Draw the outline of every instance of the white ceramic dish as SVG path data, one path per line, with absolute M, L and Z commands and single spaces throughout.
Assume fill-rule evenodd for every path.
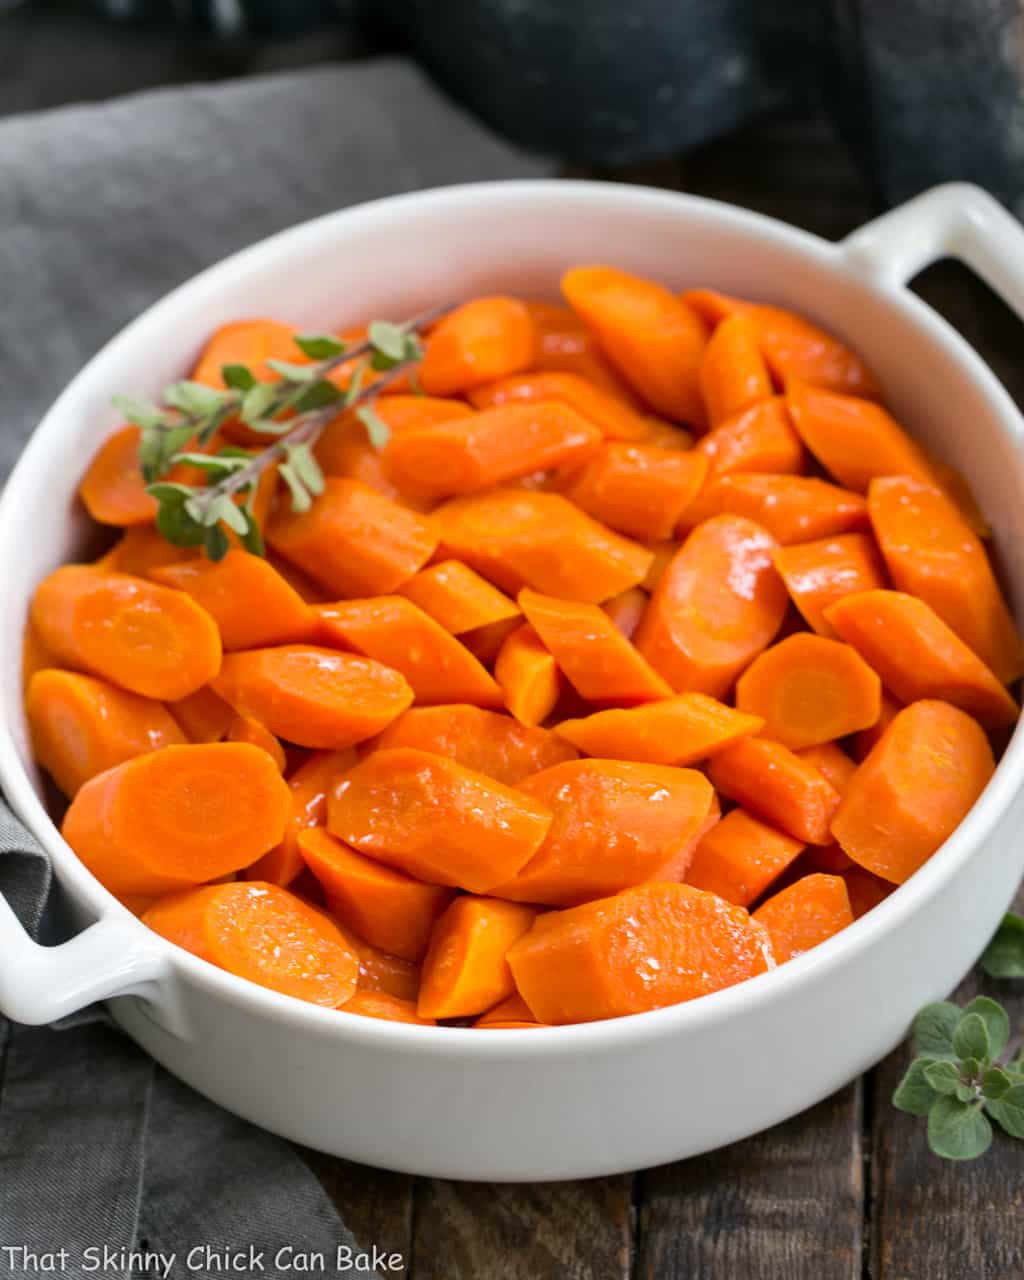
M 83 932 L 49 951 L 31 943 L 0 899 L 0 1011 L 25 1023 L 43 1023 L 103 998 L 127 1032 L 175 1074 L 226 1107 L 293 1140 L 358 1161 L 414 1173 L 472 1179 L 531 1180 L 607 1174 L 698 1153 L 762 1129 L 810 1105 L 874 1063 L 900 1040 L 918 1006 L 948 993 L 979 953 L 1011 898 L 1024 864 L 1019 838 L 1024 740 L 1017 733 L 988 788 L 957 832 L 909 883 L 841 935 L 772 973 L 693 1003 L 617 1021 L 542 1031 L 463 1031 L 403 1026 L 321 1010 L 241 981 L 167 944 L 138 923 L 80 865 L 47 816 L 25 738 L 19 675 L 22 626 L 33 587 L 46 572 L 74 555 L 86 532 L 66 458 L 85 457 L 117 422 L 108 401 L 115 390 L 155 391 L 186 368 L 216 323 L 266 313 L 315 329 L 374 315 L 402 317 L 443 298 L 503 287 L 525 295 L 552 294 L 564 266 L 603 259 L 679 286 L 706 285 L 795 307 L 834 330 L 865 356 L 880 377 L 892 407 L 914 432 L 966 473 L 992 523 L 1018 617 L 1024 608 L 1024 424 L 992 373 L 952 329 L 906 290 L 904 282 L 929 261 L 951 254 L 964 258 L 1019 310 L 1024 309 L 1024 230 L 983 192 L 963 185 L 936 189 L 834 245 L 771 220 L 698 198 L 623 186 L 528 181 L 453 188 L 391 199 L 319 219 L 257 245 L 199 276 L 140 317 L 90 362 L 54 405 L 27 448 L 0 503 L 1 784 L 12 805 L 47 850 Z

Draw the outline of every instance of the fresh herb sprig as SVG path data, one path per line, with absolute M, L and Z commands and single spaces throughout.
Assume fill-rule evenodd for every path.
M 893 1095 L 893 1105 L 910 1114 L 927 1117 L 929 1146 L 935 1154 L 948 1159 L 969 1160 L 984 1154 L 993 1140 L 993 1120 L 1008 1136 L 1024 1140 L 1024 1042 L 1010 1048 L 1010 1022 L 1004 1007 L 996 1001 L 981 995 L 962 1007 L 947 1001 L 925 1005 L 914 1021 L 913 1040 L 916 1056 Z M 1024 978 L 1024 917 L 1008 914 L 982 957 L 982 967 L 989 976 L 1000 978 Z

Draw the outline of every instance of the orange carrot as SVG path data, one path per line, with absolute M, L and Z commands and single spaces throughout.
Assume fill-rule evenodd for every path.
M 856 761 L 862 761 L 882 736 L 898 712 L 902 709 L 902 705 L 883 689 L 881 708 L 879 718 L 873 726 L 856 734 L 851 742 L 851 751 Z
M 754 814 L 799 840 L 813 844 L 826 844 L 830 842 L 829 824 L 840 800 L 838 793 L 817 769 L 779 743 L 763 738 L 747 737 L 712 757 L 707 774 L 719 792 L 747 808 Z
M 279 771 L 283 774 L 287 767 L 287 758 L 279 739 L 257 720 L 236 714 L 229 727 L 226 736 L 227 742 L 249 743 L 267 752 L 274 761 Z
M 604 354 L 645 401 L 665 417 L 699 426 L 706 422 L 697 379 L 706 341 L 705 325 L 693 310 L 663 286 L 608 266 L 580 266 L 568 270 L 562 278 L 562 291 L 569 303 L 596 335 Z
M 720 516 L 703 523 L 691 533 L 662 576 L 635 637 L 639 651 L 676 691 L 695 691 L 722 698 L 745 666 L 770 642 L 782 622 L 787 603 L 785 587 L 771 561 L 776 541 L 757 524 L 737 516 Z
M 815 874 L 804 877 L 772 897 L 753 913 L 753 919 L 765 926 L 770 936 L 777 963 L 781 964 L 820 944 L 854 921 L 845 881 L 839 876 Z
M 177 546 L 167 541 L 153 525 L 139 524 L 126 529 L 109 554 L 110 558 L 107 564 L 107 571 L 129 574 L 138 577 L 148 577 L 153 570 L 166 565 L 179 563 L 190 558 L 199 558 L 202 552 Z
M 360 940 L 358 944 L 360 962 L 359 991 L 383 993 L 416 1004 L 420 983 L 420 965 L 383 952 Z
M 506 958 L 509 948 L 529 930 L 537 913 L 533 908 L 489 898 L 466 895 L 456 898 L 436 922 L 424 962 L 417 1011 L 421 1017 L 436 1018 L 464 1017 L 478 1014 L 513 994 L 514 982 Z
M 508 959 L 517 986 L 534 1016 L 542 1022 L 556 1024 L 591 1021 L 646 1011 L 689 1000 L 755 976 L 775 965 L 766 932 L 751 921 L 747 912 L 713 895 L 683 884 L 655 883 L 632 888 L 618 895 L 545 917 L 509 951 Z
M 299 833 L 298 842 L 302 857 L 321 885 L 330 912 L 344 927 L 383 951 L 410 961 L 421 961 L 426 951 L 435 919 L 452 899 L 452 889 L 424 883 L 348 847 L 320 827 L 311 827 Z
M 313 582 L 311 578 L 289 562 L 269 551 L 266 557 L 267 561 L 298 595 L 308 604 L 324 603 L 328 598 L 323 588 Z
M 268 319 L 259 318 L 230 322 L 217 329 L 207 343 L 191 374 L 193 380 L 218 388 L 225 387 L 222 370 L 226 364 L 245 364 L 259 381 L 273 380 L 279 376 L 265 363 L 270 358 L 281 359 L 297 364 L 308 363 L 309 359 L 295 344 L 294 337 L 299 332 L 295 327 Z
M 537 726 L 551 714 L 563 689 L 564 678 L 552 654 L 544 645 L 533 628 L 525 624 L 510 634 L 501 647 L 495 663 L 495 677 L 502 690 L 505 705 L 513 717 L 524 726 Z
M 843 851 L 837 842 L 822 846 L 811 846 L 800 861 L 798 869 L 801 875 L 821 872 L 830 875 L 843 875 L 857 865 Z
M 168 704 L 168 708 L 190 742 L 198 744 L 219 742 L 225 737 L 236 713 L 209 685 L 204 685 L 192 694 Z
M 352 596 L 394 591 L 422 568 L 437 546 L 437 530 L 426 517 L 404 508 L 356 480 L 328 476 L 324 492 L 306 513 L 282 512 L 272 519 L 267 530 L 267 540 L 272 548 L 336 596 Z
M 843 795 L 858 766 L 836 742 L 824 742 L 797 750 L 796 754 L 819 771 L 839 795 Z
M 632 639 L 649 602 L 649 595 L 640 587 L 632 587 L 610 599 L 602 606 L 615 626 L 628 641 Z
M 402 999 L 388 993 L 360 990 L 340 1007 L 342 1012 L 372 1018 L 424 1026 L 436 1025 L 435 1020 L 418 1016 L 414 1001 Z
M 514 787 L 529 776 L 558 763 L 577 758 L 576 749 L 550 730 L 524 725 L 511 717 L 468 705 L 411 708 L 396 720 L 376 740 L 373 747 L 381 749 L 408 747 L 452 758 L 465 767 Z
M 965 816 L 993 774 L 994 763 L 989 743 L 977 722 L 947 702 L 923 700 L 901 710 L 852 778 L 832 823 L 832 833 L 847 854 L 863 868 L 895 884 L 901 884 L 937 850 Z
M 25 705 L 34 754 L 65 795 L 71 797 L 92 777 L 127 760 L 172 744 L 184 744 L 185 738 L 172 716 L 160 703 L 123 690 L 93 677 L 47 668 L 35 673 L 29 682 Z
M 996 677 L 923 600 L 901 592 L 876 590 L 843 597 L 825 611 L 825 616 L 842 638 L 856 649 L 897 699 L 906 704 L 921 699 L 936 698 L 953 703 L 991 729 L 1014 723 L 1018 715 L 1017 704 Z
M 650 593 L 654 591 L 674 557 L 682 545 L 678 539 L 653 540 L 645 544 L 652 555 L 650 566 L 641 584 L 644 590 Z
M 210 963 L 274 991 L 329 1008 L 348 1002 L 356 992 L 359 961 L 353 946 L 328 918 L 283 888 L 268 883 L 240 882 L 191 890 L 159 901 L 144 914 L 142 921 L 159 934 Z
M 534 325 L 535 345 L 530 367 L 532 371 L 545 372 L 549 371 L 570 373 L 583 378 L 595 386 L 614 395 L 632 408 L 639 409 L 641 404 L 635 394 L 604 356 L 595 337 L 568 306 L 546 302 L 527 301 L 526 306 Z
M 740 677 L 736 687 L 736 708 L 764 719 L 764 734 L 794 751 L 822 743 L 868 728 L 877 721 L 881 708 L 881 681 L 854 648 L 841 642 L 803 632 L 792 635 L 761 653 Z
M 520 614 L 513 618 L 490 624 L 460 634 L 459 639 L 472 654 L 486 667 L 493 669 L 502 647 L 507 639 L 522 625 Z
M 328 799 L 328 830 L 357 850 L 430 883 L 450 885 L 481 893 L 516 874 L 541 846 L 553 818 L 548 806 L 449 759 L 409 748 L 373 751 L 342 779 Z
M 908 477 L 897 476 L 872 479 L 869 490 L 869 509 L 873 528 L 896 588 L 921 598 L 992 670 L 1005 685 L 1021 676 L 1024 648 L 981 541 L 967 525 L 954 505 L 939 489 Z
M 125 575 L 100 573 L 87 566 L 68 565 L 54 571 L 36 588 L 30 615 L 41 639 L 63 665 L 83 669 L 135 693 L 165 701 L 183 698 L 208 682 L 217 673 L 222 655 L 218 631 L 211 617 L 184 593 Z
M 537 1022 L 529 1008 L 517 991 L 490 1008 L 474 1021 L 474 1027 L 484 1029 L 509 1029 L 539 1027 L 545 1025 Z
M 699 842 L 684 881 L 697 888 L 714 893 L 737 906 L 748 907 L 791 865 L 805 847 L 803 842 L 763 822 L 742 808 L 735 808 L 715 825 Z
M 876 906 L 894 891 L 894 885 L 854 865 L 848 870 L 844 871 L 843 876 L 846 885 L 853 916 L 858 919 Z
M 447 560 L 429 565 L 404 584 L 399 592 L 428 614 L 448 632 L 457 635 L 506 620 L 518 618 L 520 612 L 516 604 L 473 570 L 458 560 Z
M 36 629 L 29 618 L 25 626 L 22 645 L 22 663 L 21 668 L 23 689 L 27 687 L 33 675 L 42 670 L 55 667 L 57 663 L 55 657 L 42 641 Z
M 569 406 L 600 429 L 606 440 L 644 441 L 650 433 L 650 421 L 615 394 L 576 374 L 564 372 L 537 373 L 533 372 L 503 379 L 471 390 L 468 397 L 479 410 L 498 406 L 543 401 L 557 401 Z
M 557 765 L 521 782 L 518 789 L 548 807 L 555 815 L 546 839 L 537 854 L 512 878 L 490 890 L 496 897 L 561 906 L 571 906 L 617 892 L 645 881 L 680 878 L 685 871 L 684 856 L 691 852 L 691 840 L 709 816 L 713 800 L 712 787 L 699 771 L 648 764 L 607 760 L 576 760 Z
M 715 329 L 707 344 L 699 370 L 699 386 L 710 424 L 714 428 L 759 401 L 767 400 L 772 395 L 772 384 L 759 347 L 757 329 L 750 317 L 737 312 L 723 320 Z
M 962 519 L 977 537 L 987 539 L 991 537 L 991 528 L 974 495 L 966 478 L 953 466 L 924 449 L 927 458 L 938 486 L 958 511 Z
M 107 438 L 94 456 L 79 486 L 79 494 L 90 515 L 98 523 L 122 527 L 147 524 L 155 518 L 158 504 L 147 492 L 139 460 L 140 427 L 126 426 Z
M 803 470 L 805 455 L 801 441 L 792 426 L 783 397 L 777 396 L 755 403 L 723 420 L 697 443 L 694 449 L 708 458 L 708 480 L 735 473 L 762 472 L 774 474 L 798 474 Z
M 817 478 L 763 473 L 733 473 L 712 481 L 702 492 L 693 506 L 683 517 L 684 526 L 699 516 L 702 520 L 722 514 L 744 517 L 758 523 L 783 545 L 830 537 L 865 528 L 868 524 L 867 504 L 860 495 L 837 487 Z
M 871 534 L 853 533 L 779 548 L 774 552 L 773 560 L 785 583 L 792 600 L 806 621 L 817 634 L 830 638 L 836 638 L 835 630 L 825 617 L 825 610 L 845 595 L 886 587 L 887 579 L 880 555 Z
M 247 744 L 173 745 L 126 761 L 88 780 L 77 793 L 63 821 L 62 834 L 85 865 L 111 892 L 152 896 L 201 883 L 245 867 L 281 840 L 289 809 L 289 789 L 266 752 Z
M 603 445 L 591 460 L 572 476 L 564 494 L 589 514 L 621 533 L 640 539 L 670 538 L 704 483 L 707 467 L 706 456 L 695 451 L 685 452 L 643 444 L 612 443 Z
M 419 369 L 419 379 L 424 391 L 433 396 L 450 396 L 527 368 L 532 360 L 535 343 L 535 333 L 529 311 L 523 303 L 508 297 L 477 297 L 464 304 L 439 321 L 427 337 L 425 354 Z

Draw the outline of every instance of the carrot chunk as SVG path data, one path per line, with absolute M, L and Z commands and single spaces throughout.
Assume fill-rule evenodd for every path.
M 783 545 L 830 537 L 865 528 L 868 524 L 867 504 L 860 495 L 837 487 L 817 478 L 752 472 L 729 474 L 712 481 L 702 492 L 689 512 L 684 512 L 683 523 L 725 514 L 748 518 L 758 523 Z
M 535 345 L 535 333 L 529 311 L 523 303 L 508 297 L 477 297 L 462 305 L 439 321 L 427 338 L 425 354 L 418 371 L 423 390 L 433 396 L 452 396 L 487 382 L 521 371 L 530 365 Z
M 474 1027 L 484 1029 L 507 1029 L 533 1027 L 539 1027 L 545 1025 L 537 1022 L 525 1001 L 517 991 L 489 1009 L 474 1021 Z
M 258 882 L 236 882 L 187 891 L 156 903 L 141 917 L 147 925 L 162 936 L 220 968 L 275 991 L 329 1008 L 348 1002 L 356 992 L 359 958 L 350 943 L 328 918 L 280 886 Z
M 535 372 L 555 372 L 572 374 L 609 393 L 633 409 L 640 409 L 639 400 L 626 382 L 603 355 L 597 339 L 569 306 L 547 302 L 529 301 L 525 304 L 534 324 L 535 344 L 530 369 Z
M 621 533 L 640 539 L 669 539 L 700 490 L 707 472 L 707 459 L 696 451 L 684 452 L 644 444 L 610 443 L 601 447 L 590 461 L 574 474 L 564 491 L 566 496 L 589 514 Z
M 54 571 L 37 587 L 31 608 L 31 619 L 42 641 L 63 665 L 83 669 L 134 693 L 162 700 L 176 700 L 194 692 L 217 674 L 221 659 L 221 642 L 213 619 L 184 593 L 125 575 L 100 573 L 87 566 L 68 565 Z
M 109 437 L 95 454 L 79 486 L 79 494 L 91 517 L 99 523 L 123 527 L 148 524 L 155 518 L 158 507 L 156 500 L 146 492 L 146 482 L 142 474 L 139 458 L 140 427 L 127 425 Z
M 449 759 L 418 750 L 403 748 L 372 752 L 342 778 L 328 800 L 328 830 L 359 851 L 426 881 L 482 893 L 516 874 L 540 847 L 551 824 L 552 812 L 546 805 Z
M 737 516 L 719 516 L 698 526 L 675 555 L 658 583 L 636 636 L 637 649 L 677 692 L 694 691 L 721 698 L 747 664 L 771 641 L 782 622 L 787 603 L 785 587 L 771 561 L 777 543 L 761 526 Z
M 417 1009 L 420 1016 L 431 1018 L 463 1017 L 478 1014 L 513 994 L 514 982 L 506 957 L 511 946 L 530 929 L 538 912 L 533 908 L 489 898 L 465 895 L 452 902 L 436 922 L 423 966 Z
M 801 473 L 805 460 L 803 446 L 791 423 L 783 396 L 775 396 L 751 405 L 723 420 L 695 445 L 695 450 L 708 458 L 707 482 L 732 473 L 762 472 L 779 475 Z
M 552 713 L 563 688 L 564 678 L 554 658 L 531 626 L 524 624 L 510 634 L 501 646 L 495 664 L 495 677 L 502 690 L 505 705 L 513 717 L 524 726 L 537 726 Z
M 851 868 L 843 872 L 853 916 L 857 920 L 876 906 L 894 891 L 895 886 L 851 863 Z
M 602 606 L 620 633 L 627 639 L 632 639 L 649 602 L 649 595 L 640 587 L 633 587 L 613 597 Z
M 206 745 L 175 745 L 128 760 L 92 778 L 79 789 L 63 821 L 62 834 L 85 865 L 112 893 L 153 896 L 211 880 L 249 865 L 281 839 L 289 810 L 289 790 L 268 753 L 245 743 Z
M 774 553 L 773 560 L 784 581 L 793 602 L 810 627 L 819 635 L 834 639 L 837 633 L 825 616 L 825 610 L 843 596 L 886 587 L 887 581 L 884 566 L 871 534 L 852 533 L 779 548 Z
M 236 715 L 229 726 L 226 736 L 227 742 L 248 743 L 267 752 L 274 761 L 279 771 L 283 774 L 287 767 L 287 759 L 284 749 L 276 736 L 257 720 L 244 716 Z
M 56 658 L 45 645 L 29 618 L 25 625 L 22 646 L 21 672 L 23 689 L 27 687 L 32 678 L 37 672 L 57 666 Z
M 746 911 L 714 895 L 681 883 L 652 883 L 627 890 L 617 895 L 541 918 L 531 931 L 511 948 L 508 957 L 516 985 L 534 1016 L 543 1023 L 560 1024 L 598 1020 L 651 1010 L 693 999 L 759 974 L 775 966 L 767 933 L 753 922 Z
M 922 599 L 901 592 L 875 590 L 842 597 L 825 611 L 825 616 L 842 638 L 856 649 L 897 699 L 905 703 L 934 698 L 949 702 L 977 718 L 987 729 L 1015 723 L 1019 711 L 1017 704 L 990 669 L 981 660 Z
M 677 539 L 666 540 L 655 540 L 645 544 L 652 555 L 651 563 L 642 583 L 643 589 L 650 593 L 654 591 L 674 557 L 683 543 Z
M 196 744 L 220 742 L 225 737 L 236 714 L 233 708 L 215 693 L 209 685 L 205 685 L 184 698 L 168 703 L 168 709 L 182 729 L 189 742 Z
M 818 945 L 851 924 L 854 919 L 845 882 L 841 877 L 819 874 L 803 877 L 768 900 L 753 914 L 753 918 L 768 929 L 777 963 L 781 964 Z
M 388 993 L 360 990 L 341 1006 L 341 1012 L 348 1014 L 352 1014 L 389 1021 L 425 1026 L 436 1025 L 435 1020 L 419 1016 L 414 1001 L 399 998 Z
M 338 750 L 377 734 L 412 703 L 414 693 L 401 673 L 371 659 L 316 646 L 290 645 L 225 655 L 220 674 L 213 682 L 214 690 L 241 714 L 257 719 L 280 738 L 305 747 Z
M 714 330 L 707 344 L 699 370 L 699 384 L 709 423 L 714 428 L 759 401 L 765 400 L 772 395 L 772 386 L 768 371 L 760 351 L 757 329 L 750 317 L 737 312 L 723 320 Z
M 832 823 L 832 833 L 847 854 L 863 868 L 894 884 L 901 884 L 935 852 L 966 815 L 993 774 L 994 763 L 989 743 L 978 723 L 951 704 L 925 699 L 901 710 L 852 778 Z
M 400 593 L 428 614 L 447 631 L 456 635 L 518 617 L 520 612 L 516 604 L 472 569 L 458 560 L 447 560 L 427 566 L 400 588 Z
M 862 761 L 881 737 L 902 708 L 902 704 L 898 702 L 883 689 L 880 715 L 875 724 L 855 735 L 851 744 L 851 751 L 856 761 Z
M 245 364 L 259 381 L 272 380 L 279 377 L 266 362 L 269 358 L 282 359 L 298 364 L 307 363 L 309 359 L 295 344 L 294 338 L 299 331 L 293 326 L 265 318 L 256 318 L 237 321 L 220 326 L 210 338 L 192 371 L 193 380 L 218 388 L 225 387 L 222 370 L 225 365 Z
M 418 995 L 421 973 L 419 964 L 388 954 L 358 939 L 360 967 L 359 976 L 359 991 L 387 994 L 415 1005 Z
M 739 906 L 748 907 L 792 864 L 805 847 L 803 842 L 763 822 L 742 808 L 736 808 L 719 821 L 698 843 L 691 863 L 685 874 L 685 883 L 712 893 Z
M 779 743 L 763 738 L 747 737 L 714 756 L 709 764 L 708 775 L 719 792 L 747 808 L 754 814 L 799 840 L 813 844 L 827 844 L 830 840 L 829 824 L 841 798 L 822 774 L 809 763 Z
M 650 433 L 650 420 L 630 407 L 620 396 L 605 390 L 579 375 L 563 372 L 538 373 L 534 372 L 506 378 L 472 390 L 468 397 L 478 409 L 485 410 L 500 406 L 542 402 L 558 402 L 568 406 L 599 429 L 605 440 L 639 441 L 647 439 Z
M 836 742 L 824 742 L 795 751 L 797 755 L 818 770 L 826 779 L 839 795 L 843 795 L 858 766 Z

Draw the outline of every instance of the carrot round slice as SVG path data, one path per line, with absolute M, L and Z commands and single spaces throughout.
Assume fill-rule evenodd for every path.
M 726 318 L 716 327 L 707 344 L 699 370 L 699 383 L 709 422 L 713 428 L 755 403 L 771 396 L 772 386 L 768 371 L 760 351 L 757 330 L 749 316 L 738 313 Z
M 875 724 L 855 735 L 851 743 L 851 751 L 856 761 L 862 761 L 882 736 L 902 707 L 890 694 L 883 689 L 880 715 Z
M 803 842 L 763 822 L 742 808 L 735 808 L 718 822 L 697 844 L 691 863 L 685 874 L 685 882 L 697 888 L 713 893 L 738 906 L 748 907 L 792 864 L 805 847 Z
M 527 368 L 534 356 L 535 332 L 529 311 L 522 302 L 508 297 L 478 297 L 464 304 L 439 321 L 428 336 L 425 353 L 419 369 L 419 379 L 424 391 L 433 396 L 452 396 L 482 384 Z
M 649 602 L 649 595 L 640 587 L 632 587 L 609 600 L 602 606 L 615 626 L 626 639 L 632 640 Z
M 895 886 L 851 863 L 851 868 L 843 872 L 843 878 L 846 884 L 851 908 L 854 918 L 858 919 L 876 906 L 894 891 Z
M 537 726 L 552 713 L 565 683 L 564 678 L 555 659 L 530 625 L 524 624 L 510 634 L 502 644 L 495 662 L 495 676 L 502 692 L 505 705 L 513 717 L 524 726 Z
M 184 698 L 168 703 L 168 709 L 182 729 L 189 742 L 198 744 L 219 742 L 225 737 L 236 715 L 234 709 L 215 693 L 209 685 L 205 685 Z
M 77 793 L 65 817 L 61 832 L 84 864 L 112 893 L 153 896 L 214 879 L 249 865 L 281 840 L 290 808 L 288 788 L 267 752 L 247 744 L 215 744 L 211 745 L 174 745 L 129 760 L 87 781 Z
M 506 957 L 511 946 L 530 929 L 537 913 L 534 908 L 490 898 L 464 895 L 452 902 L 436 922 L 423 966 L 417 1011 L 421 1017 L 436 1018 L 464 1017 L 478 1014 L 513 994 L 514 982 Z
M 539 372 L 551 371 L 572 374 L 609 393 L 633 409 L 640 409 L 640 403 L 634 392 L 601 352 L 597 339 L 568 306 L 548 302 L 528 301 L 526 305 L 534 325 L 535 346 L 530 369 Z
M 772 556 L 794 603 L 811 628 L 820 635 L 835 639 L 837 633 L 825 616 L 825 610 L 843 596 L 886 587 L 888 583 L 882 559 L 870 534 L 853 533 L 834 537 L 778 548 Z
M 458 560 L 447 560 L 427 566 L 400 588 L 401 594 L 427 613 L 447 631 L 456 635 L 519 617 L 520 611 L 515 603 L 473 570 Z
M 90 515 L 99 523 L 123 527 L 148 524 L 155 518 L 158 507 L 156 500 L 146 492 L 146 482 L 142 475 L 139 457 L 140 427 L 126 426 L 108 438 L 94 456 L 80 484 L 79 493 Z
M 415 1004 L 418 997 L 420 981 L 420 964 L 386 953 L 358 939 L 360 964 L 359 991 L 384 993 Z
M 748 737 L 712 757 L 707 773 L 718 791 L 795 838 L 813 844 L 827 844 L 830 840 L 829 824 L 839 803 L 839 795 L 826 779 L 814 766 L 779 743 L 763 738 Z
M 178 894 L 155 904 L 141 917 L 147 925 L 162 936 L 224 970 L 281 993 L 331 1009 L 347 1002 L 355 994 L 359 969 L 358 955 L 350 943 L 328 918 L 283 888 L 264 882 L 239 882 L 202 888 Z
M 605 439 L 633 441 L 645 440 L 650 432 L 650 420 L 634 410 L 617 394 L 610 392 L 581 376 L 567 372 L 534 372 L 505 378 L 470 391 L 469 397 L 479 410 L 502 405 L 547 401 L 557 401 L 568 405 L 599 428 Z
M 845 882 L 841 877 L 820 874 L 803 877 L 768 900 L 753 914 L 753 918 L 768 930 L 777 963 L 781 964 L 818 945 L 853 922 L 854 918 Z
M 796 754 L 820 772 L 840 796 L 844 794 L 849 782 L 856 771 L 857 765 L 836 742 L 826 742 L 797 750 Z
M 726 474 L 707 485 L 693 504 L 683 514 L 683 526 L 721 514 L 746 517 L 758 523 L 783 545 L 834 536 L 868 527 L 867 504 L 861 495 L 845 490 L 814 477 L 752 473 Z
M 256 746 L 269 754 L 282 774 L 287 770 L 287 757 L 279 739 L 257 720 L 241 715 L 236 715 L 229 726 L 225 739 L 230 742 L 247 743 Z
M 805 458 L 803 446 L 791 423 L 783 396 L 775 396 L 754 404 L 723 420 L 696 444 L 695 450 L 708 458 L 708 481 L 731 473 L 760 472 L 775 474 L 799 474 L 803 469 Z
M 611 443 L 603 446 L 572 478 L 564 491 L 566 496 L 589 514 L 621 533 L 640 539 L 670 538 L 704 483 L 707 467 L 706 456 L 695 451 L 684 452 L 645 444 Z
M 433 1019 L 421 1017 L 417 1012 L 415 1002 L 397 997 L 389 993 L 361 990 L 341 1006 L 341 1012 L 390 1021 L 426 1026 L 437 1025 Z

